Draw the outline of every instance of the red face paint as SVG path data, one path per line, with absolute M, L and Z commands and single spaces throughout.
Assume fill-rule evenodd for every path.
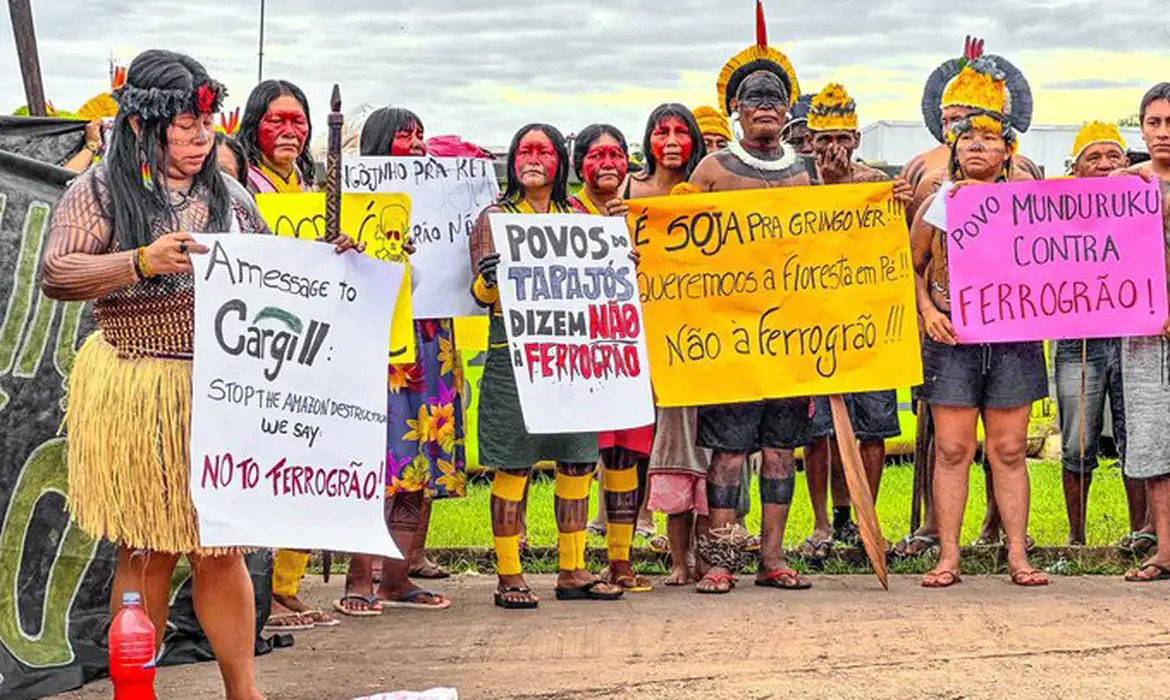
M 554 146 L 548 136 L 539 130 L 532 130 L 522 137 L 517 148 L 514 169 L 515 176 L 528 187 L 541 187 L 551 183 L 557 171 L 558 159 Z
M 618 141 L 609 135 L 601 135 L 589 148 L 583 161 L 582 174 L 586 183 L 593 189 L 615 190 L 626 177 L 628 170 L 628 158 Z
M 660 121 L 655 127 L 651 134 L 651 150 L 657 162 L 665 167 L 673 169 L 682 168 L 689 159 L 693 151 L 693 142 L 687 125 L 682 118 L 675 116 L 668 116 Z
M 303 108 L 297 100 L 290 96 L 282 96 L 271 102 L 258 128 L 258 141 L 262 153 L 274 163 L 287 164 L 293 163 L 303 150 L 308 137 L 309 125 Z
M 422 125 L 415 125 L 414 127 L 401 130 L 396 133 L 391 148 L 390 156 L 421 156 L 426 155 L 427 151 L 424 139 L 424 133 Z

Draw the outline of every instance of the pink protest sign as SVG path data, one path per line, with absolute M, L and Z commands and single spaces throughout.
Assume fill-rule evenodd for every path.
M 952 320 L 961 343 L 998 342 L 1095 337 L 1159 335 L 1167 317 L 1166 256 L 1162 219 L 1162 199 L 1157 185 L 1133 176 L 1039 181 L 965 187 L 946 201 L 947 234 Z

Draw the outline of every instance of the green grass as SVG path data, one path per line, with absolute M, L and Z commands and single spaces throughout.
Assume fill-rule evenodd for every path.
M 427 547 L 436 548 L 487 547 L 492 545 L 489 508 L 490 486 L 485 479 L 475 479 L 466 498 L 437 501 L 434 505 Z M 1033 461 L 1030 465 L 1032 496 L 1029 532 L 1040 546 L 1062 546 L 1067 538 L 1067 524 L 1059 463 Z M 1121 474 L 1115 462 L 1107 462 L 1097 470 L 1092 486 L 1088 518 L 1088 545 L 1093 546 L 1110 546 L 1128 532 L 1127 508 Z M 908 532 L 913 473 L 912 465 L 889 465 L 884 472 L 877 508 L 883 535 L 894 542 Z M 556 529 L 553 514 L 553 479 L 549 476 L 537 476 L 531 487 L 528 512 L 528 539 L 532 546 L 556 546 Z M 796 547 L 812 530 L 812 517 L 804 475 L 802 471 L 797 477 L 798 486 L 786 534 L 786 547 Z M 966 545 L 976 540 L 986 504 L 982 467 L 973 466 L 962 541 Z M 749 529 L 755 533 L 759 530 L 759 511 L 758 491 L 753 487 L 753 509 L 747 520 Z M 603 538 L 590 536 L 590 546 L 604 547 Z M 657 516 L 659 532 L 665 532 L 664 516 Z M 597 503 L 596 484 L 591 504 L 591 518 Z

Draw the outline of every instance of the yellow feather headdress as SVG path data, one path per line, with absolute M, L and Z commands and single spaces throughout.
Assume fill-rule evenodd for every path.
M 808 129 L 815 132 L 834 131 L 854 131 L 858 129 L 858 120 L 855 101 L 850 97 L 843 86 L 838 83 L 831 83 L 812 99 L 808 115 Z
M 1074 163 L 1089 146 L 1100 143 L 1114 143 L 1124 151 L 1128 148 L 1118 128 L 1115 124 L 1093 121 L 1085 124 L 1078 133 L 1074 142 L 1071 154 L 1071 158 Z
M 776 74 L 781 80 L 788 94 L 788 107 L 792 106 L 800 94 L 800 90 L 795 70 L 785 54 L 768 46 L 762 0 L 757 0 L 756 11 L 756 44 L 735 55 L 724 65 L 717 79 L 716 86 L 720 107 L 725 115 L 731 115 L 730 100 L 734 97 L 741 83 L 749 74 L 758 70 L 767 70 Z
M 709 106 L 701 106 L 694 109 L 693 113 L 701 133 L 705 135 L 718 135 L 730 140 L 732 135 L 728 119 L 718 110 Z

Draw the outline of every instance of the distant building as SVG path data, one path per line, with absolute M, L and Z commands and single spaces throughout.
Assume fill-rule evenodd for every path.
M 938 145 L 931 134 L 921 122 L 907 121 L 887 121 L 883 120 L 864 126 L 861 130 L 861 145 L 855 155 L 870 164 L 900 167 L 916 155 Z M 1033 125 L 1020 139 L 1020 151 L 1042 167 L 1048 176 L 1057 176 L 1065 174 L 1067 160 L 1080 125 Z M 1123 127 L 1120 132 L 1131 149 L 1145 151 L 1139 127 Z

